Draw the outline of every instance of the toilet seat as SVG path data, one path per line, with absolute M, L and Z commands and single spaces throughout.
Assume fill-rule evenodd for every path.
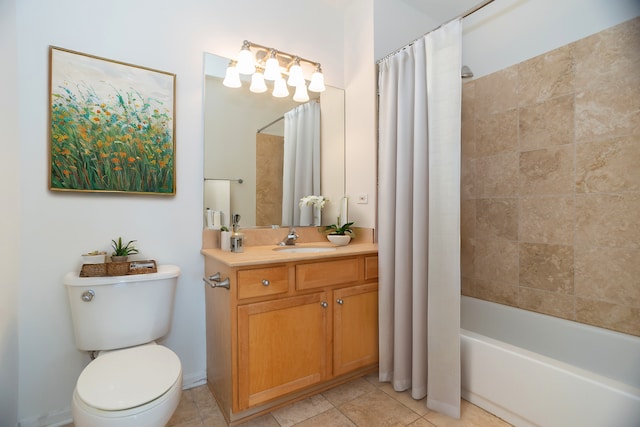
M 99 356 L 86 367 L 78 379 L 76 389 L 78 396 L 85 404 L 97 409 L 107 411 L 122 411 L 149 403 L 166 393 L 181 377 L 181 364 L 179 359 L 173 351 L 161 345 L 144 345 L 110 352 Z

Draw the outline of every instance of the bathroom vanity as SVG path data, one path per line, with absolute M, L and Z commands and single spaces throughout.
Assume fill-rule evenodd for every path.
M 231 253 L 216 249 L 202 249 L 205 260 L 206 333 L 207 343 L 207 382 L 227 421 L 232 425 L 376 369 L 378 360 L 378 338 L 377 245 L 372 243 L 354 243 L 341 247 L 335 247 L 327 242 L 315 242 L 282 248 L 275 245 L 247 246 L 243 253 Z

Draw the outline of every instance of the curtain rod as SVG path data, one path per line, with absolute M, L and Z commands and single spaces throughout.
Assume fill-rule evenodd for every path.
M 240 184 L 241 184 L 245 181 L 242 178 L 236 179 L 215 178 L 204 178 L 204 181 L 232 181 L 237 182 Z
M 258 133 L 259 133 L 265 129 L 278 122 L 284 119 L 284 116 L 281 116 L 268 124 L 260 128 L 255 132 Z
M 412 45 L 417 41 L 424 37 L 431 32 L 435 31 L 451 22 L 456 20 L 465 18 L 483 8 L 495 0 L 484 0 L 483 2 L 466 11 L 463 13 L 431 30 L 402 47 L 396 50 L 380 59 L 376 61 L 376 64 L 379 64 L 383 61 L 395 55 L 403 50 L 408 47 Z
M 261 133 L 261 131 L 282 120 L 285 118 L 284 115 L 274 120 L 268 124 L 258 129 L 257 129 L 256 133 Z M 309 102 L 314 102 L 320 103 L 320 99 L 318 98 L 314 98 Z

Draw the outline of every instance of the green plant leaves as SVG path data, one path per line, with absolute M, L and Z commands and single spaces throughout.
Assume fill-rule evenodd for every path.
M 118 237 L 118 240 L 112 240 L 112 247 L 114 250 L 112 256 L 126 256 L 139 253 L 137 248 L 133 244 L 137 240 L 131 240 L 125 245 L 124 245 L 121 237 Z

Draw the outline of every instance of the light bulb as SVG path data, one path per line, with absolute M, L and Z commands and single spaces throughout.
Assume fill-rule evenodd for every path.
M 238 55 L 238 60 L 237 64 L 238 72 L 242 74 L 249 75 L 254 73 L 256 69 L 253 55 L 249 48 L 249 42 L 245 41 Z
M 324 78 L 319 64 L 317 69 L 312 75 L 311 80 L 309 86 L 309 90 L 315 92 L 322 92 L 326 90 L 324 83 Z
M 304 79 L 302 67 L 301 67 L 299 62 L 299 58 L 296 58 L 293 65 L 289 69 L 289 77 L 287 83 L 290 86 L 297 87 L 302 84 L 304 84 Z
M 276 54 L 275 50 L 272 50 L 269 58 L 266 62 L 264 77 L 267 80 L 271 80 L 275 81 L 281 77 L 279 62 L 277 58 L 276 59 Z
M 299 102 L 306 102 L 310 100 L 307 90 L 306 86 L 303 82 L 303 84 L 296 86 L 296 89 L 293 98 L 294 101 Z
M 281 76 L 279 79 L 275 80 L 273 93 L 272 94 L 274 97 L 279 98 L 287 97 L 289 94 L 289 92 L 287 88 L 286 81 Z
M 225 77 L 223 81 L 223 85 L 227 87 L 233 88 L 237 88 L 241 87 L 241 83 L 238 70 L 234 65 L 230 64 L 226 70 Z
M 250 87 L 250 91 L 256 93 L 262 93 L 268 90 L 264 79 L 264 76 L 261 71 L 258 70 L 257 72 L 252 75 L 252 78 Z

